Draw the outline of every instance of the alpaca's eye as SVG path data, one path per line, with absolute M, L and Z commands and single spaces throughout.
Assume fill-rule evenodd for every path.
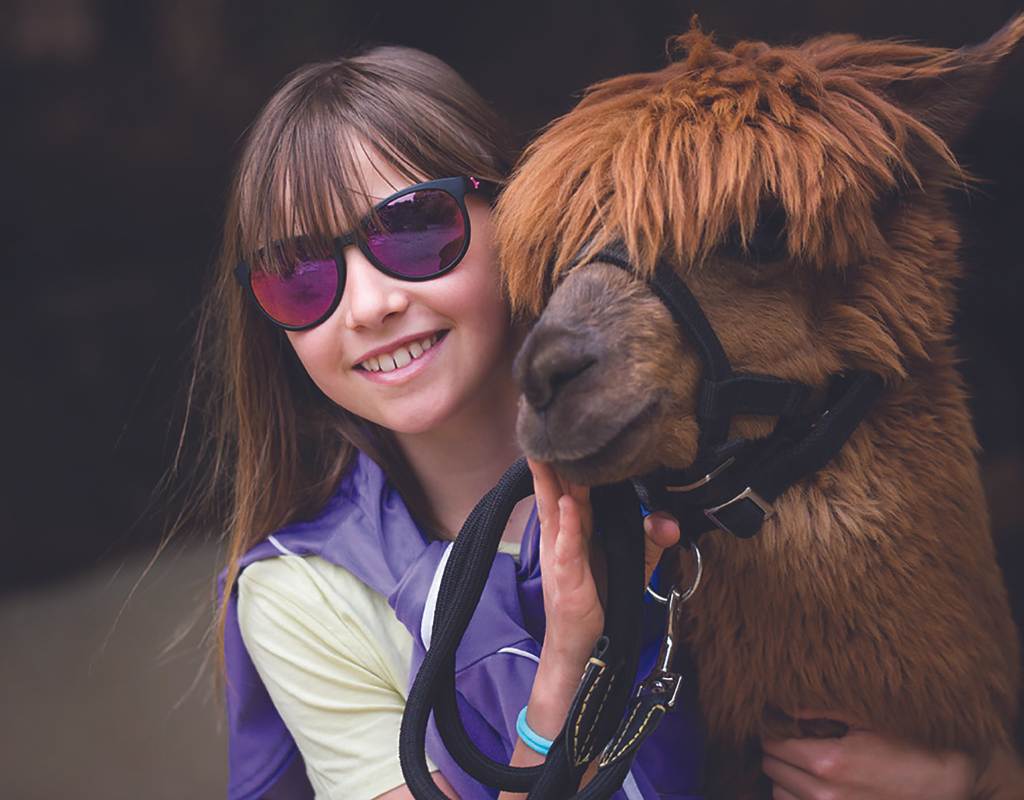
M 779 261 L 786 257 L 786 228 L 787 218 L 785 210 L 777 200 L 767 199 L 761 204 L 755 226 L 744 248 L 740 233 L 739 225 L 734 225 L 721 248 L 723 254 L 741 261 L 757 264 L 765 264 Z

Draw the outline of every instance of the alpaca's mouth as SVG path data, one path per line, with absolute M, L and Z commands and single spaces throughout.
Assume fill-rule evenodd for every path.
M 633 475 L 638 460 L 649 456 L 651 434 L 655 429 L 662 405 L 656 397 L 651 399 L 623 423 L 615 428 L 603 431 L 604 436 L 594 438 L 591 427 L 575 426 L 559 429 L 527 408 L 520 408 L 519 437 L 524 450 L 530 457 L 550 463 L 567 479 L 582 484 L 592 484 L 613 482 Z M 532 421 L 523 420 L 528 414 L 535 416 Z

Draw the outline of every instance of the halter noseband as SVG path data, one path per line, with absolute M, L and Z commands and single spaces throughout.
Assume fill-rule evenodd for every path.
M 659 260 L 648 286 L 670 312 L 684 339 L 696 348 L 704 369 L 698 392 L 696 415 L 699 427 L 698 450 L 694 461 L 686 468 L 663 467 L 632 480 L 637 493 L 648 509 L 669 511 L 679 520 L 684 536 L 692 541 L 708 530 L 720 529 L 744 539 L 755 535 L 773 511 L 773 502 L 791 485 L 821 468 L 838 452 L 879 396 L 884 385 L 880 375 L 865 370 L 833 375 L 823 401 L 814 402 L 815 393 L 811 386 L 769 375 L 735 372 L 719 339 L 693 293 L 667 261 Z M 773 416 L 779 418 L 771 434 L 760 439 L 729 438 L 731 420 L 736 415 Z M 617 241 L 594 254 L 590 263 L 606 263 L 637 274 L 622 243 Z

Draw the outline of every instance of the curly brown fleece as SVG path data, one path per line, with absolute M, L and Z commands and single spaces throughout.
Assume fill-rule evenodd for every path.
M 1018 700 L 1019 646 L 993 549 L 975 455 L 977 447 L 951 337 L 960 238 L 944 192 L 969 181 L 949 150 L 979 104 L 995 65 L 1024 38 L 1022 15 L 982 45 L 956 50 L 830 35 L 791 48 L 744 41 L 727 51 L 695 27 L 675 41 L 680 58 L 658 72 L 618 77 L 592 87 L 573 111 L 553 123 L 529 148 L 498 205 L 497 230 L 505 281 L 514 306 L 539 318 L 519 366 L 524 376 L 554 348 L 585 348 L 598 367 L 571 378 L 544 409 L 521 404 L 520 437 L 527 452 L 555 463 L 568 476 L 595 484 L 693 460 L 696 442 L 694 404 L 701 363 L 643 283 L 606 264 L 571 268 L 575 255 L 621 237 L 642 276 L 662 257 L 670 258 L 700 301 L 737 370 L 773 374 L 823 388 L 829 375 L 856 367 L 883 374 L 888 388 L 877 406 L 829 466 L 784 494 L 758 537 L 743 542 L 716 531 L 702 537 L 708 580 L 690 605 L 686 631 L 698 665 L 702 706 L 717 756 L 710 769 L 718 797 L 753 794 L 759 737 L 794 734 L 793 721 L 781 712 L 839 708 L 866 726 L 936 748 L 956 748 L 983 755 L 1008 744 Z M 770 202 L 783 209 L 785 222 L 780 255 L 764 263 L 751 259 L 759 216 Z M 772 419 L 739 418 L 733 435 L 758 435 L 770 430 Z

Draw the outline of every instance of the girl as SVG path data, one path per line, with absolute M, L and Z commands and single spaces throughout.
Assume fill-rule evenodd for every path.
M 353 58 L 301 68 L 273 96 L 248 133 L 229 203 L 219 268 L 200 330 L 201 360 L 218 384 L 213 472 L 227 499 L 228 563 L 222 578 L 220 621 L 228 694 L 231 797 L 408 798 L 397 758 L 398 731 L 410 675 L 428 643 L 437 582 L 449 544 L 469 511 L 518 455 L 514 432 L 517 396 L 510 366 L 522 333 L 502 298 L 490 233 L 490 200 L 511 166 L 505 137 L 496 116 L 452 70 L 430 55 L 386 46 Z M 519 766 L 542 762 L 544 743 L 560 730 L 579 676 L 602 626 L 602 611 L 591 570 L 587 490 L 564 484 L 545 465 L 533 464 L 537 511 L 522 503 L 513 515 L 458 665 L 463 714 L 484 750 Z M 967 798 L 975 785 L 974 765 L 965 755 L 924 753 L 864 731 L 834 741 L 765 743 L 765 765 L 778 797 L 884 797 L 896 784 L 906 797 Z M 684 710 L 662 738 L 675 760 L 640 757 L 623 790 L 628 797 L 685 796 L 699 791 L 698 727 Z M 458 769 L 434 735 L 427 744 L 437 784 L 453 798 L 493 796 Z M 646 523 L 648 568 L 679 535 L 674 521 L 653 515 Z

